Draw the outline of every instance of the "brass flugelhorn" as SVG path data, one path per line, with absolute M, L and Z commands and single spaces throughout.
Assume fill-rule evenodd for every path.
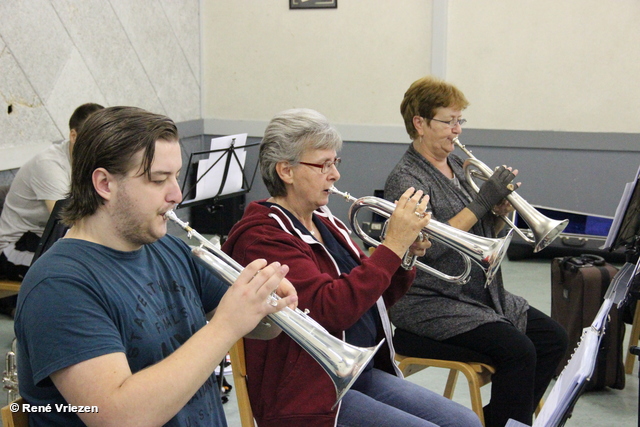
M 440 279 L 448 282 L 462 285 L 468 282 L 471 269 L 470 259 L 474 261 L 484 270 L 486 277 L 486 284 L 490 283 L 498 269 L 509 245 L 512 235 L 511 230 L 504 238 L 488 238 L 475 235 L 432 219 L 422 231 L 434 240 L 441 242 L 462 254 L 465 265 L 464 272 L 458 276 L 451 276 L 441 272 L 421 262 L 415 262 L 416 267 Z M 356 198 L 347 193 L 341 192 L 333 186 L 328 191 L 332 194 L 338 194 L 351 204 L 348 214 L 352 229 L 365 243 L 376 247 L 382 243 L 367 235 L 362 229 L 357 219 L 357 214 L 362 208 L 366 208 L 381 216 L 389 218 L 395 209 L 395 204 L 387 200 L 371 196 Z
M 281 328 L 288 336 L 312 356 L 322 367 L 332 380 L 336 390 L 337 399 L 334 408 L 353 384 L 383 343 L 384 339 L 376 346 L 367 348 L 359 347 L 349 344 L 331 335 L 327 330 L 301 310 L 287 307 L 267 317 Z M 164 215 L 186 231 L 189 238 L 195 238 L 201 245 L 192 249 L 192 254 L 199 263 L 211 271 L 219 278 L 230 285 L 234 283 L 244 268 L 215 245 L 201 235 L 186 222 L 180 220 L 172 209 Z M 278 295 L 272 294 L 270 298 L 281 299 Z
M 523 240 L 534 247 L 533 253 L 539 252 L 553 242 L 553 240 L 559 236 L 569 223 L 568 219 L 562 220 L 555 220 L 547 217 L 542 214 L 514 191 L 509 195 L 506 198 L 511 204 L 522 218 L 529 226 L 533 239 L 523 233 L 510 219 L 505 216 L 500 216 L 511 228 L 523 238 Z M 473 180 L 475 178 L 486 180 L 490 178 L 493 172 L 488 166 L 477 159 L 456 137 L 452 142 L 468 156 L 463 165 L 466 180 L 477 192 L 479 188 Z

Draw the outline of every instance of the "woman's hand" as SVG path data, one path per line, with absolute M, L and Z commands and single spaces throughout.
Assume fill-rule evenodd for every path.
M 512 192 L 519 187 L 520 183 L 512 184 L 513 179 L 517 176 L 518 170 L 503 165 L 497 168 L 493 174 L 480 188 L 473 201 L 467 205 L 467 208 L 472 211 L 478 220 L 482 218 L 496 206 L 500 203 Z
M 515 210 L 515 208 L 505 199 L 504 199 L 492 209 L 493 213 L 498 216 L 507 216 Z
M 416 242 L 418 236 L 422 230 L 430 222 L 431 215 L 426 212 L 429 196 L 423 194 L 422 190 L 414 191 L 416 190 L 412 187 L 405 191 L 398 201 L 396 201 L 396 207 L 388 222 L 386 235 L 383 244 L 389 248 L 401 258 L 412 245 L 416 245 L 414 249 L 419 253 L 426 250 L 426 245 L 430 245 L 430 242 Z
M 420 257 L 426 255 L 426 250 L 430 248 L 432 244 L 428 237 L 422 233 L 421 233 L 413 244 L 409 247 L 409 251 L 413 257 L 414 256 Z M 426 214 L 430 216 L 431 218 L 430 214 Z

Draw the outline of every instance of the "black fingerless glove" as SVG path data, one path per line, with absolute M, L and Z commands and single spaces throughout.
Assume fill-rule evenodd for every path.
M 496 206 L 500 202 L 514 190 L 509 188 L 509 185 L 515 176 L 511 171 L 503 166 L 500 166 L 486 182 L 481 187 L 474 200 L 467 206 L 479 220 Z

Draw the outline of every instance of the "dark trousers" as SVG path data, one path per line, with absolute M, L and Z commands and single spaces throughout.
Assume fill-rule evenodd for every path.
M 499 322 L 482 325 L 475 329 L 443 341 L 445 343 L 466 348 L 490 357 L 497 372 L 492 376 L 491 391 L 491 401 L 484 409 L 486 427 L 504 427 L 510 418 L 531 426 L 534 410 L 543 396 L 554 375 L 555 370 L 565 353 L 568 342 L 566 331 L 556 321 L 531 306 L 527 313 L 527 325 L 526 334 L 522 334 L 512 324 Z

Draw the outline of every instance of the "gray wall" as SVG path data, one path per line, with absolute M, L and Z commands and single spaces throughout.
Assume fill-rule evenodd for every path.
M 637 134 L 591 134 L 560 132 L 535 132 L 493 131 L 465 129 L 460 141 L 477 141 L 477 145 L 466 144 L 476 157 L 490 167 L 505 164 L 519 169 L 518 181 L 522 182 L 522 188 L 517 192 L 531 204 L 607 216 L 613 216 L 626 183 L 633 180 L 640 164 L 640 144 L 636 143 Z M 356 197 L 372 195 L 374 190 L 383 188 L 385 179 L 407 148 L 407 144 L 346 141 L 340 154 L 343 161 L 340 168 L 341 178 L 335 187 Z M 258 171 L 254 184 L 247 197 L 248 201 L 266 198 L 268 194 Z M 346 220 L 349 204 L 335 196 L 328 205 L 339 218 Z M 251 174 L 254 170 L 259 150 L 253 149 L 248 152 L 246 170 Z M 609 150 L 595 150 L 590 147 L 594 141 L 609 140 Z M 204 135 L 201 140 L 190 138 L 191 142 L 184 145 L 189 149 L 194 149 L 195 143 L 204 144 L 214 135 Z M 260 138 L 249 138 L 247 142 L 259 142 Z M 639 147 L 629 148 L 630 142 Z

